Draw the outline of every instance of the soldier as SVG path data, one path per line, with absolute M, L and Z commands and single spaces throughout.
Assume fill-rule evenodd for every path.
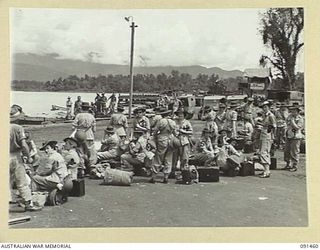
M 29 159 L 29 149 L 25 139 L 24 129 L 20 125 L 14 124 L 10 124 L 10 162 L 9 166 L 10 174 L 10 183 L 15 182 L 19 193 L 23 200 L 25 207 L 25 211 L 38 211 L 42 209 L 32 204 L 32 196 L 30 187 L 28 186 L 28 182 L 26 176 L 26 172 L 22 162 L 21 154 Z M 10 112 L 10 117 L 16 116 L 19 111 L 13 107 Z M 11 200 L 11 191 L 10 193 L 10 202 Z
M 210 132 L 211 133 L 210 136 L 212 143 L 217 143 L 218 131 L 218 127 L 215 121 L 216 114 L 217 113 L 208 106 L 205 106 L 203 110 L 202 120 L 204 120 L 206 121 L 205 126 Z
M 144 135 L 146 133 L 144 130 L 136 128 L 133 133 L 132 139 L 131 140 L 129 144 L 129 151 L 126 153 L 121 155 L 121 165 L 125 166 L 124 167 L 124 170 L 138 172 L 142 170 L 146 171 L 146 170 L 151 168 L 152 158 L 152 156 L 150 160 L 148 156 L 147 145 L 147 140 Z
M 106 102 L 107 104 L 107 96 L 106 98 L 104 91 L 101 95 L 100 101 L 101 103 L 101 112 L 105 114 L 107 113 Z
M 112 95 L 107 99 L 110 100 L 109 108 L 109 112 L 112 113 L 114 112 L 115 107 L 117 100 L 117 99 L 114 93 L 112 93 Z
M 226 110 L 227 106 L 223 103 L 220 103 L 219 105 L 219 109 L 216 115 L 215 120 L 216 123 L 218 128 L 218 131 L 223 130 L 221 129 L 225 128 L 226 116 Z
M 74 105 L 74 114 L 75 116 L 82 111 L 82 103 L 81 96 L 78 96 L 76 101 Z
M 34 142 L 31 137 L 31 133 L 29 131 L 25 131 L 26 144 L 27 142 L 29 149 L 29 156 L 28 163 L 31 164 L 34 170 L 39 166 L 40 160 L 40 156 L 39 156 L 36 144 Z
M 138 129 L 138 130 L 142 130 L 145 132 L 144 134 L 146 138 L 148 137 L 150 129 L 150 122 L 148 118 L 144 115 L 145 109 L 143 108 L 136 108 L 133 112 L 135 116 L 134 120 L 133 121 L 133 130 Z
M 192 162 L 195 164 L 193 165 L 203 166 L 207 165 L 214 160 L 216 151 L 212 144 L 211 138 L 211 131 L 207 128 L 205 127 L 202 132 L 202 134 L 199 142 L 196 147 L 197 153 L 190 157 L 190 161 L 192 158 Z
M 270 103 L 266 101 L 262 103 L 263 114 L 261 122 L 262 126 L 260 134 L 260 139 L 259 158 L 260 162 L 263 166 L 264 167 L 264 171 L 260 177 L 263 178 L 269 178 L 270 176 L 270 169 L 271 159 L 270 152 L 273 140 L 274 140 L 274 131 L 276 127 L 276 122 L 275 117 L 272 112 L 271 112 L 269 107 Z
M 113 114 L 112 115 L 110 119 L 110 126 L 111 126 L 115 129 L 115 133 L 120 134 L 127 134 L 127 130 L 128 126 L 127 117 L 123 114 L 124 108 L 118 105 L 117 112 Z
M 238 115 L 236 110 L 237 104 L 233 103 L 231 103 L 228 106 L 226 113 L 226 117 L 225 128 L 226 128 L 231 131 L 231 138 L 235 138 L 237 135 L 237 117 Z
M 190 137 L 193 133 L 192 125 L 189 121 L 185 119 L 185 117 L 187 113 L 181 108 L 174 113 L 177 117 L 176 121 L 176 129 L 174 132 L 179 141 L 179 147 L 178 147 L 174 149 L 173 158 L 173 168 L 176 168 L 176 164 L 180 159 L 180 166 L 181 170 L 185 170 L 188 165 L 189 157 L 191 148 L 190 141 Z
M 72 107 L 73 103 L 72 104 L 71 98 L 69 95 L 66 103 L 67 112 L 66 119 L 69 120 L 72 118 L 72 113 L 71 115 L 72 111 Z
M 120 141 L 118 134 L 116 134 L 114 129 L 112 126 L 108 126 L 104 131 L 104 137 L 102 141 L 101 142 L 101 148 L 99 152 L 97 154 L 98 162 L 100 161 L 114 159 L 118 157 L 119 155 L 119 139 Z
M 40 150 L 44 151 L 47 155 L 47 160 L 45 165 L 40 165 L 37 170 L 35 175 L 31 177 L 32 180 L 31 185 L 33 191 L 51 191 L 57 188 L 61 191 L 64 184 L 65 177 L 68 177 L 68 172 L 67 167 L 63 158 L 56 150 L 57 141 L 49 141 L 45 142 Z
M 277 123 L 276 136 L 276 144 L 279 149 L 283 149 L 283 148 L 285 144 L 285 135 L 287 127 L 286 121 L 288 117 L 288 113 L 287 106 L 283 104 L 281 104 L 279 110 L 276 111 L 275 115 Z
M 88 161 L 86 165 L 87 174 L 90 170 L 90 166 L 96 163 L 97 159 L 97 153 L 94 144 L 94 134 L 96 131 L 96 121 L 94 117 L 91 113 L 89 113 L 90 106 L 88 103 L 84 102 L 83 104 L 82 102 L 82 109 L 81 113 L 77 114 L 72 125 L 76 132 L 74 137 L 79 141 L 84 150 L 85 155 L 87 155 Z
M 150 178 L 150 183 L 155 183 L 155 177 L 159 171 L 163 170 L 164 176 L 163 183 L 168 183 L 168 178 L 172 168 L 172 161 L 173 157 L 172 152 L 173 147 L 172 143 L 173 133 L 175 129 L 176 125 L 174 121 L 168 117 L 171 113 L 170 109 L 165 111 L 161 112 L 162 118 L 158 121 L 154 131 L 155 140 L 156 144 L 156 150 L 154 159 L 154 163 L 152 169 L 153 175 L 151 179 Z
M 289 170 L 292 172 L 297 171 L 298 167 L 299 160 L 300 146 L 301 140 L 303 137 L 302 130 L 304 125 L 304 121 L 302 116 L 299 113 L 301 110 L 298 104 L 294 104 L 290 109 L 291 113 L 290 114 L 287 118 L 287 124 L 286 141 L 284 153 L 284 160 L 286 161 L 286 165 L 285 169 Z M 292 166 L 289 164 L 292 163 Z
M 244 103 L 242 105 L 241 104 L 239 108 L 242 108 L 244 116 L 242 117 L 245 117 L 249 118 L 252 124 L 253 125 L 254 125 L 253 116 L 253 105 L 254 99 L 251 97 L 247 98 L 247 97 L 244 98 Z
M 62 153 L 62 155 L 64 159 L 68 170 L 68 174 L 71 176 L 71 180 L 77 179 L 78 173 L 78 169 L 80 166 L 80 157 L 77 151 L 77 147 L 79 147 L 80 146 L 78 141 L 71 137 L 68 137 L 63 140 L 65 143 L 64 147 L 65 151 L 65 152 Z
M 102 112 L 101 107 L 101 97 L 99 93 L 96 93 L 95 101 L 95 105 L 96 107 L 98 112 L 101 113 Z

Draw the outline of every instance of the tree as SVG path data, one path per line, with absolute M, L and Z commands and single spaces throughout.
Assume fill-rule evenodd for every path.
M 266 12 L 261 14 L 261 26 L 259 30 L 263 40 L 264 45 L 272 50 L 271 56 L 262 55 L 260 59 L 260 65 L 264 66 L 269 62 L 277 70 L 276 76 L 280 76 L 283 80 L 284 84 L 291 90 L 296 88 L 295 81 L 295 69 L 297 56 L 304 44 L 301 40 L 301 36 L 304 25 L 304 12 L 303 8 L 269 8 Z

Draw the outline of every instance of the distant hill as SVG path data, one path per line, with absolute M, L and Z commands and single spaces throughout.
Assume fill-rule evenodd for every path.
M 86 74 L 92 76 L 113 74 L 114 75 L 118 74 L 129 75 L 129 69 L 128 65 L 104 64 L 80 61 L 81 60 L 62 59 L 58 59 L 56 54 L 39 55 L 28 53 L 18 53 L 13 55 L 12 62 L 12 80 L 24 80 L 47 81 L 51 81 L 60 77 L 64 78 L 70 75 L 84 76 Z M 173 69 L 183 73 L 188 73 L 194 77 L 195 77 L 200 73 L 209 75 L 218 74 L 220 78 L 225 78 L 242 76 L 243 72 L 238 70 L 227 71 L 217 67 L 208 68 L 197 65 L 192 66 L 166 66 L 144 67 L 134 67 L 134 74 L 153 74 L 155 75 L 163 73 L 169 75 Z

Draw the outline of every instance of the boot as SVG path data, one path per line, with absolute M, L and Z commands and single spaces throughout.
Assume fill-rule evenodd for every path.
M 30 199 L 29 201 L 25 201 L 25 211 L 33 212 L 34 211 L 39 211 L 43 208 L 42 207 L 34 206 L 31 201 Z
M 168 182 L 169 175 L 167 174 L 165 174 L 164 177 L 163 181 L 162 182 L 162 183 L 167 184 Z

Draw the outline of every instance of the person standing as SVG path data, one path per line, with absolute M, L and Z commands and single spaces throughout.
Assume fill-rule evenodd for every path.
M 25 139 L 24 129 L 20 125 L 14 124 L 10 124 L 10 161 L 9 165 L 10 173 L 10 183 L 15 182 L 19 193 L 23 200 L 25 207 L 25 211 L 38 211 L 42 209 L 32 204 L 32 196 L 30 186 L 29 188 L 25 169 L 23 165 L 21 154 L 29 159 L 29 149 Z M 15 115 L 15 112 L 12 113 L 12 109 L 9 115 Z M 11 198 L 11 191 L 10 196 Z
M 112 114 L 110 120 L 110 124 L 108 124 L 114 128 L 116 133 L 120 136 L 120 134 L 127 134 L 128 123 L 127 118 L 123 113 L 124 109 L 122 106 L 118 106 L 117 111 L 116 113 Z
M 112 95 L 107 99 L 110 100 L 109 109 L 109 113 L 113 114 L 112 113 L 114 112 L 117 100 L 117 99 L 114 93 L 112 93 Z
M 205 106 L 203 109 L 202 121 L 203 120 L 205 120 L 206 121 L 205 126 L 205 128 L 207 128 L 210 134 L 210 136 L 211 142 L 216 144 L 217 143 L 218 133 L 218 127 L 215 121 L 216 113 L 216 112 L 212 110 L 209 106 Z
M 173 148 L 172 144 L 173 134 L 176 128 L 176 124 L 173 120 L 168 117 L 172 113 L 171 109 L 161 112 L 162 119 L 158 121 L 154 130 L 154 133 L 156 145 L 156 149 L 154 159 L 154 163 L 152 167 L 152 177 L 149 182 L 151 183 L 155 183 L 155 178 L 158 172 L 162 170 L 164 172 L 164 176 L 163 183 L 168 183 L 168 177 L 172 170 Z
M 281 103 L 279 110 L 276 111 L 275 115 L 277 123 L 276 136 L 276 144 L 279 149 L 283 149 L 285 144 L 285 134 L 287 129 L 287 125 L 286 123 L 288 116 L 288 111 L 286 105 L 282 104 Z
M 287 118 L 287 123 L 286 140 L 284 154 L 284 160 L 286 161 L 286 165 L 285 169 L 287 169 L 292 172 L 297 171 L 298 167 L 299 160 L 300 146 L 301 140 L 303 137 L 302 131 L 304 124 L 304 120 L 302 116 L 298 113 L 301 111 L 300 106 L 296 104 L 291 108 L 290 109 L 291 113 L 290 114 Z M 292 162 L 292 166 L 290 165 Z
M 235 109 L 237 106 L 238 105 L 234 103 L 230 103 L 228 106 L 226 113 L 226 117 L 225 128 L 231 131 L 231 138 L 233 138 L 237 137 L 237 118 L 238 114 L 236 110 Z
M 135 116 L 135 117 L 133 121 L 133 130 L 142 130 L 144 131 L 144 135 L 147 139 L 149 137 L 150 129 L 150 122 L 148 118 L 144 115 L 145 109 L 146 108 L 136 108 L 133 112 Z
M 74 105 L 74 113 L 75 117 L 78 113 L 80 113 L 82 109 L 82 103 L 81 96 L 78 96 L 76 101 Z
M 70 120 L 72 117 L 72 113 L 71 115 L 72 111 L 72 106 L 73 104 L 71 100 L 71 99 L 70 95 L 67 100 L 66 105 L 67 111 L 66 120 Z
M 227 106 L 223 103 L 220 103 L 219 105 L 219 109 L 216 115 L 215 120 L 216 125 L 217 123 L 218 131 L 219 131 L 225 128 L 226 116 L 226 110 Z
M 107 96 L 106 98 L 104 91 L 101 95 L 100 102 L 101 100 L 101 112 L 104 114 L 108 113 L 107 112 L 106 104 L 107 102 Z
M 262 126 L 260 134 L 260 139 L 259 158 L 260 162 L 263 166 L 264 167 L 264 171 L 260 177 L 263 178 L 269 178 L 270 176 L 270 169 L 271 159 L 270 152 L 273 140 L 274 140 L 274 131 L 276 127 L 276 120 L 274 114 L 271 112 L 269 107 L 270 103 L 266 101 L 262 103 L 263 115 L 261 124 Z
M 87 155 L 88 161 L 86 165 L 87 171 L 88 173 L 90 170 L 90 166 L 96 163 L 97 159 L 97 154 L 94 143 L 94 134 L 96 131 L 96 121 L 93 115 L 89 112 L 90 106 L 88 103 L 84 102 L 82 105 L 81 109 L 82 109 L 81 113 L 77 114 L 72 125 L 74 130 L 75 130 L 75 134 L 74 136 L 80 143 L 84 150 L 85 155 Z
M 186 112 L 181 108 L 174 113 L 177 117 L 176 121 L 176 127 L 175 134 L 179 141 L 179 147 L 178 147 L 174 149 L 173 160 L 173 167 L 176 168 L 177 163 L 180 159 L 180 167 L 181 171 L 186 169 L 188 165 L 190 152 L 191 148 L 190 141 L 190 137 L 193 133 L 193 129 L 191 123 L 186 118 L 185 120 Z

